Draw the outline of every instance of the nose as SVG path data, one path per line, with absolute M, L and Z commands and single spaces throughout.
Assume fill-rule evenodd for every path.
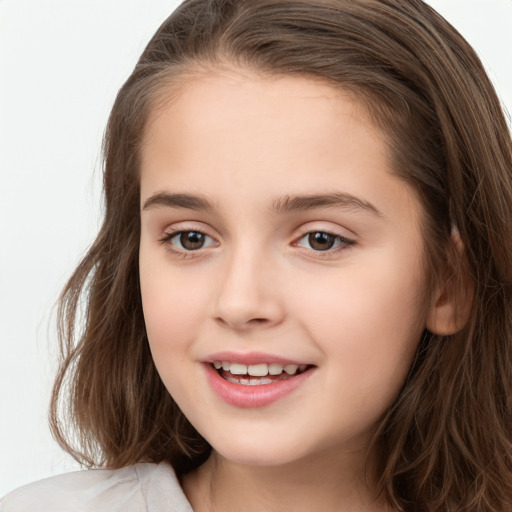
M 260 328 L 268 328 L 280 324 L 284 317 L 284 306 L 275 275 L 278 271 L 270 257 L 265 257 L 250 250 L 240 250 L 224 262 L 224 270 L 218 277 L 219 281 L 218 292 L 214 308 L 214 315 L 215 321 L 224 326 L 239 331 L 245 331 Z

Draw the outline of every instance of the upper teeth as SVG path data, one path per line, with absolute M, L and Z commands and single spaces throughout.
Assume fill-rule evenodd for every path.
M 300 365 L 292 364 L 283 365 L 278 363 L 269 363 L 271 364 L 264 363 L 249 365 L 239 363 L 224 361 L 214 361 L 213 364 L 216 369 L 222 369 L 236 375 L 247 375 L 260 377 L 268 375 L 280 375 L 283 371 L 290 375 L 296 374 L 297 370 L 302 371 L 306 369 L 307 365 L 303 364 Z

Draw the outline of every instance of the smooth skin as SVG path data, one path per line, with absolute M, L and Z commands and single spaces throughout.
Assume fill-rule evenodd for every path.
M 409 370 L 417 345 L 429 318 L 436 318 L 435 306 L 426 307 L 427 276 L 421 232 L 422 210 L 414 191 L 392 173 L 384 135 L 370 122 L 361 105 L 349 94 L 308 78 L 264 76 L 246 69 L 218 67 L 169 88 L 170 100 L 154 111 L 148 123 L 141 157 L 141 213 L 140 278 L 144 313 L 151 350 L 163 382 L 188 419 L 213 447 L 212 456 L 201 468 L 183 478 L 182 485 L 195 510 L 250 511 L 377 511 L 389 509 L 374 499 L 364 480 L 365 451 L 379 421 L 397 394 Z M 220 350 L 237 353 L 260 352 L 313 365 L 309 378 L 297 389 L 264 408 L 239 408 L 225 402 L 209 387 L 204 361 Z M 311 201 L 310 196 L 322 196 L 322 201 Z

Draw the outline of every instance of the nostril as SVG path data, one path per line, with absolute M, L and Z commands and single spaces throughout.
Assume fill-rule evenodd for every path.
M 218 315 L 214 320 L 224 327 L 230 327 L 238 329 L 245 329 L 243 328 L 262 326 L 271 323 L 270 319 L 259 317 L 237 322 L 236 319 L 231 321 L 228 320 Z

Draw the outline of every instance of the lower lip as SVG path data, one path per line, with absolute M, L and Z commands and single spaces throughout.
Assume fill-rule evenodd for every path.
M 274 382 L 270 384 L 254 385 L 246 385 L 230 382 L 221 377 L 215 368 L 210 364 L 206 363 L 205 366 L 209 382 L 214 392 L 222 399 L 229 404 L 241 408 L 255 408 L 267 406 L 273 403 L 292 392 L 303 384 L 309 377 L 313 371 L 312 368 L 294 377 L 284 380 Z

